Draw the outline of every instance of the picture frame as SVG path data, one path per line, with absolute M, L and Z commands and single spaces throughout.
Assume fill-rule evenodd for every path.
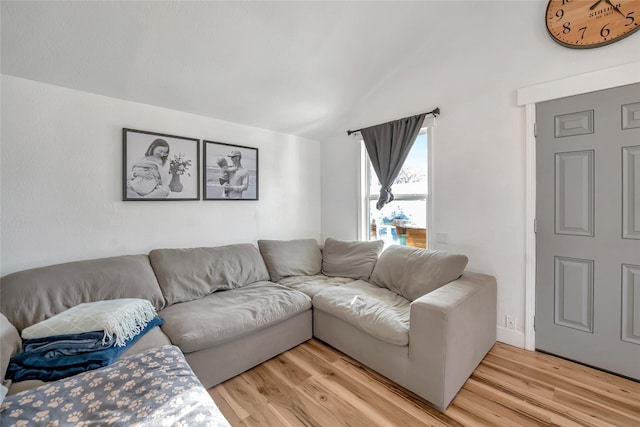
M 203 140 L 203 200 L 234 200 L 255 201 L 259 200 L 259 157 L 258 148 Z
M 123 128 L 123 201 L 175 201 L 200 200 L 200 140 L 198 139 L 154 132 Z

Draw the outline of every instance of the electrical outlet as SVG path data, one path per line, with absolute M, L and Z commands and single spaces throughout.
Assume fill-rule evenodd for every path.
M 511 330 L 516 329 L 516 317 L 511 315 L 507 315 L 505 320 L 506 328 Z

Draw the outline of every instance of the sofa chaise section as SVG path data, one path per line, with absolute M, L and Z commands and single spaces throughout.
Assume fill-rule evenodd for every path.
M 496 280 L 491 276 L 464 271 L 467 261 L 465 256 L 396 246 L 384 250 L 374 268 L 369 282 L 344 284 L 337 289 L 322 291 L 314 296 L 314 336 L 324 341 L 422 397 L 441 410 L 445 410 L 464 383 L 496 341 Z

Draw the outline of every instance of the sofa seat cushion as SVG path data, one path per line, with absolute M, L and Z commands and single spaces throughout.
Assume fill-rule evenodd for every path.
M 304 293 L 312 298 L 313 296 L 329 287 L 333 287 L 343 285 L 343 284 L 353 282 L 354 279 L 342 277 L 330 277 L 323 275 L 314 275 L 310 276 L 293 276 L 284 278 L 277 282 L 280 284 Z
M 397 294 L 387 289 L 376 286 L 361 280 L 324 290 L 313 297 L 314 309 L 328 313 L 344 321 L 382 341 L 392 344 L 403 346 L 409 344 L 410 302 Z
M 173 305 L 161 311 L 159 315 L 165 322 L 161 329 L 169 336 L 172 343 L 180 347 L 183 352 L 188 353 L 212 347 L 218 344 L 234 340 L 285 320 L 311 308 L 311 299 L 301 292 L 270 282 L 258 282 L 244 287 L 226 291 L 220 291 L 199 299 Z

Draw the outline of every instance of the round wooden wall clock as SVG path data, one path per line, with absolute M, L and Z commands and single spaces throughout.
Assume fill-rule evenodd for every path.
M 546 11 L 546 25 L 550 35 L 557 42 L 567 47 L 574 48 L 591 48 L 598 47 L 612 43 L 625 37 L 640 29 L 640 0 L 549 0 Z

